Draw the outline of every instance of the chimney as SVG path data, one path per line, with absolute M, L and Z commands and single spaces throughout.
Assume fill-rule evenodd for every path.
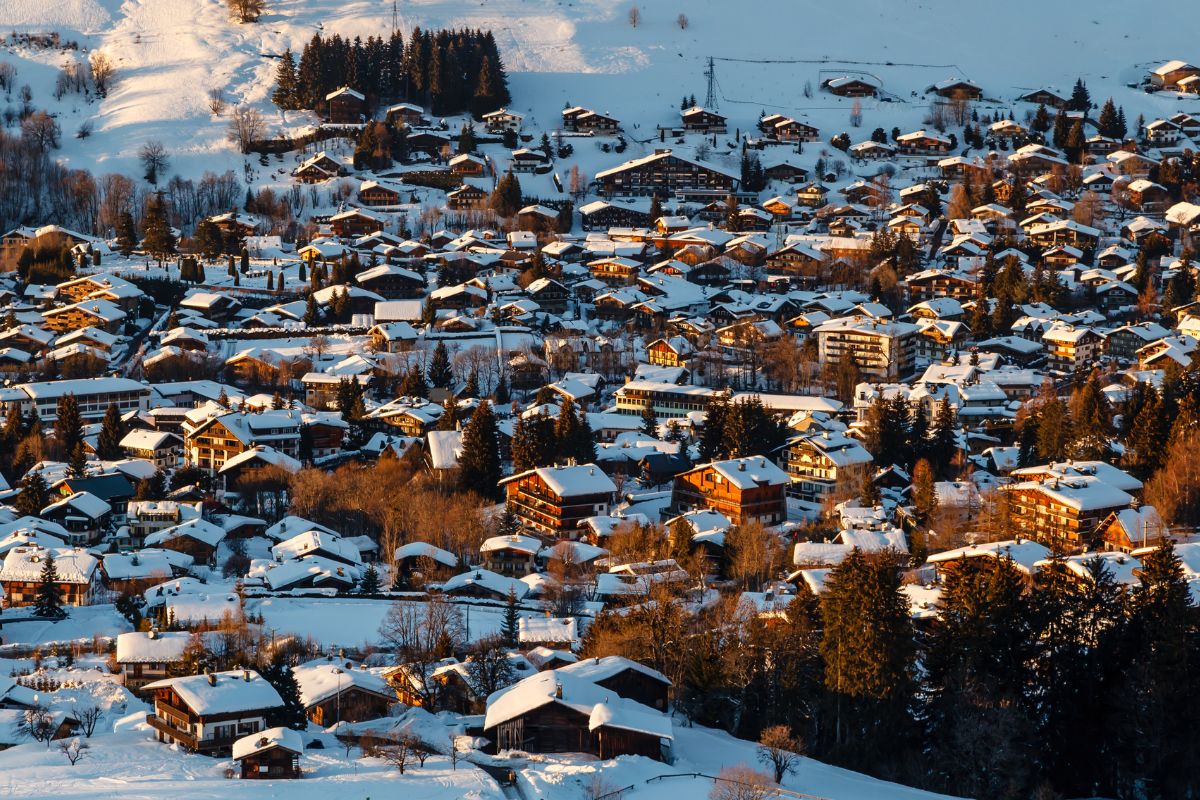
M 157 638 L 158 632 L 153 626 L 147 633 L 147 638 L 153 640 Z
M 556 699 L 562 699 L 563 695 L 562 684 L 556 681 L 554 695 Z
M 250 675 L 250 671 L 247 669 L 243 669 L 243 680 L 246 682 L 250 682 L 251 678 Z
M 746 461 L 739 461 L 738 466 L 738 471 L 740 472 L 744 472 L 746 467 L 745 462 Z
M 216 675 L 211 672 L 206 671 L 206 675 L 208 682 L 210 686 L 216 686 Z

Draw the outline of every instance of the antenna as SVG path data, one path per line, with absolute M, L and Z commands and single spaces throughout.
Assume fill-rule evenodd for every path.
M 718 110 L 718 105 L 716 87 L 716 80 L 714 59 L 710 56 L 707 63 L 707 67 L 704 74 L 707 80 L 707 88 L 704 108 L 711 110 Z
M 399 21 L 397 4 L 397 0 L 392 0 L 392 31 L 393 35 L 399 31 Z

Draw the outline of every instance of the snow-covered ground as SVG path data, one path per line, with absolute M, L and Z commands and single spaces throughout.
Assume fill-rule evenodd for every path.
M 715 56 L 719 105 L 734 127 L 749 131 L 762 110 L 787 114 L 818 124 L 825 138 L 848 127 L 851 102 L 818 91 L 821 77 L 861 71 L 879 78 L 891 102 L 864 100 L 863 128 L 855 138 L 865 138 L 874 127 L 919 128 L 927 106 L 923 88 L 948 76 L 964 76 L 982 85 L 993 109 L 1011 109 L 1016 95 L 1047 84 L 1068 91 L 1076 77 L 1084 77 L 1097 103 L 1112 94 L 1131 122 L 1142 112 L 1150 119 L 1200 102 L 1132 89 L 1147 66 L 1173 58 L 1196 59 L 1195 25 L 1200 13 L 1190 0 L 1166 0 L 1155 7 L 1156 18 L 1180 24 L 1129 25 L 1130 5 L 1123 0 L 1098 0 L 1085 7 L 1020 0 L 1002 5 L 870 0 L 854 8 L 852 20 L 841 4 L 762 0 L 749 5 L 710 0 L 692 0 L 682 5 L 642 4 L 642 23 L 635 29 L 627 23 L 628 2 L 613 0 L 480 0 L 405 0 L 399 4 L 401 28 L 473 27 L 493 30 L 509 70 L 515 110 L 527 115 L 526 130 L 553 130 L 566 103 L 608 111 L 621 119 L 632 142 L 626 158 L 653 148 L 654 125 L 676 121 L 681 95 L 706 96 L 706 58 Z M 257 25 L 231 23 L 221 0 L 0 0 L 2 30 L 57 31 L 87 48 L 102 49 L 117 62 L 117 77 L 108 98 L 89 105 L 71 94 L 58 103 L 51 96 L 55 71 L 65 54 L 24 48 L 0 56 L 18 67 L 18 83 L 34 86 L 34 103 L 61 115 L 66 159 L 96 172 L 136 172 L 136 151 L 147 139 L 163 140 L 171 154 L 171 171 L 194 177 L 205 171 L 242 170 L 245 161 L 225 139 L 226 119 L 215 118 L 206 107 L 206 91 L 223 87 L 232 102 L 258 105 L 274 126 L 299 126 L 312 120 L 306 113 L 282 114 L 269 103 L 276 55 L 288 47 L 298 52 L 315 31 L 346 36 L 387 35 L 391 22 L 391 4 L 374 0 L 269 0 L 270 11 Z M 581 142 L 573 157 L 556 165 L 563 176 L 577 162 L 587 174 L 623 159 Z M 72 138 L 81 121 L 93 116 L 95 133 L 84 141 Z M 675 24 L 680 10 L 690 18 L 686 30 Z M 789 63 L 751 63 L 720 59 L 743 59 Z

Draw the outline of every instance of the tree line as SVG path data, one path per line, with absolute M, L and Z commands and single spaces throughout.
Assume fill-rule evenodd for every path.
M 492 31 L 462 29 L 432 31 L 415 28 L 406 44 L 401 32 L 393 32 L 389 38 L 377 37 L 346 39 L 337 34 L 326 38 L 316 33 L 303 49 L 298 62 L 290 49 L 284 53 L 278 66 L 272 99 L 281 109 L 318 109 L 323 103 L 326 95 L 346 85 L 364 94 L 371 106 L 381 101 L 410 102 L 427 106 L 437 116 L 469 111 L 477 116 L 510 103 L 507 77 Z

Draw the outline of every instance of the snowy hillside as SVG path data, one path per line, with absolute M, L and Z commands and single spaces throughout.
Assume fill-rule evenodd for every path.
M 920 93 L 933 81 L 960 75 L 981 84 L 996 108 L 1008 108 L 1019 93 L 1045 85 L 1069 89 L 1076 77 L 1083 77 L 1097 102 L 1112 94 L 1132 121 L 1140 112 L 1151 118 L 1197 101 L 1147 95 L 1131 87 L 1148 64 L 1172 58 L 1196 59 L 1195 25 L 1131 26 L 1126 3 L 1100 0 L 1086 7 L 1021 0 L 1002 5 L 870 0 L 851 11 L 843 4 L 764 0 L 745 5 L 714 0 L 642 4 L 642 23 L 635 29 L 628 22 L 629 3 L 612 0 L 480 0 L 400 0 L 401 27 L 475 27 L 493 30 L 509 70 L 515 109 L 528 115 L 527 128 L 552 130 L 565 103 L 581 104 L 617 115 L 632 139 L 652 139 L 653 125 L 674 119 L 682 94 L 705 97 L 707 57 L 801 63 L 716 62 L 719 106 L 732 125 L 747 131 L 765 108 L 818 124 L 825 138 L 847 127 L 851 102 L 815 90 L 822 76 L 856 70 L 879 78 L 889 101 L 866 101 L 863 128 L 918 127 L 928 103 Z M 244 161 L 225 139 L 226 123 L 206 109 L 206 91 L 223 87 L 233 102 L 258 104 L 275 126 L 305 124 L 307 114 L 286 119 L 268 101 L 276 55 L 288 47 L 298 50 L 317 31 L 353 36 L 383 35 L 390 29 L 392 3 L 381 0 L 270 0 L 270 13 L 257 24 L 231 23 L 222 0 L 0 0 L 0 28 L 25 32 L 57 31 L 87 48 L 102 49 L 117 62 L 114 90 L 101 103 L 55 102 L 50 94 L 63 53 L 20 48 L 0 55 L 19 69 L 17 83 L 34 87 L 34 103 L 60 114 L 66 159 L 97 172 L 134 171 L 136 150 L 148 139 L 162 140 L 172 155 L 172 172 L 189 175 L 240 167 Z M 1196 6 L 1187 0 L 1168 0 L 1155 11 L 1163 20 L 1196 18 Z M 83 120 L 94 116 L 94 135 L 85 140 L 71 138 Z M 675 22 L 680 11 L 690 19 L 685 30 Z

